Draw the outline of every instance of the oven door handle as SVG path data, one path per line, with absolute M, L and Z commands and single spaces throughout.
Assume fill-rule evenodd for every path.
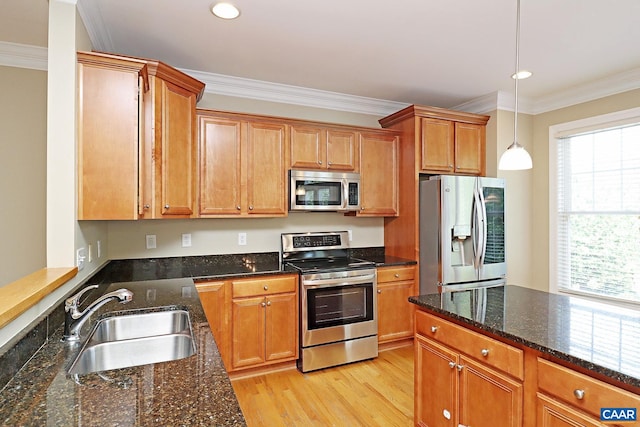
M 314 287 L 323 287 L 334 286 L 351 285 L 367 283 L 372 283 L 375 279 L 375 274 L 366 274 L 368 275 L 353 276 L 345 278 L 319 279 L 304 279 L 303 277 L 302 283 L 305 288 Z

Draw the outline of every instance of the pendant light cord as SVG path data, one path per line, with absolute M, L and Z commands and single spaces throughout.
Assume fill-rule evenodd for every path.
M 519 78 L 518 74 L 519 70 L 519 55 L 520 33 L 520 0 L 517 0 L 517 9 L 516 32 L 516 67 L 514 76 L 515 82 L 515 104 L 514 127 L 514 144 L 517 144 L 517 135 L 518 113 L 518 82 Z

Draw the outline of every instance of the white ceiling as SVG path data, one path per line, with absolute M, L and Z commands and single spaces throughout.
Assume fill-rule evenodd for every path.
M 514 91 L 511 76 L 515 68 L 515 40 L 516 0 L 322 0 L 230 0 L 242 11 L 239 19 L 227 21 L 214 17 L 208 10 L 215 0 L 79 0 L 78 6 L 95 49 L 157 59 L 182 69 L 393 101 L 451 108 L 492 93 Z M 640 0 L 521 0 L 521 30 L 520 65 L 535 74 L 519 84 L 520 95 L 533 100 L 551 97 L 569 89 L 594 88 L 599 81 L 612 84 L 631 77 L 632 87 L 640 87 Z M 10 3 L 29 3 L 33 6 L 46 7 L 46 0 L 1 0 Z

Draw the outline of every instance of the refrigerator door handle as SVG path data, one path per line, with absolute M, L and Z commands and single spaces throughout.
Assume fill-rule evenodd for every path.
M 473 226 L 474 231 L 473 234 L 474 262 L 474 267 L 479 270 L 481 261 L 483 256 L 483 247 L 485 246 L 484 239 L 486 227 L 484 224 L 482 213 L 482 201 L 479 193 L 476 188 L 474 191 L 473 218 L 474 223 Z
M 483 238 L 482 239 L 481 254 L 478 267 L 479 268 L 484 264 L 486 252 L 487 238 L 488 233 L 487 226 L 487 221 L 486 204 L 483 192 L 480 185 L 477 191 L 481 202 L 482 230 L 481 228 Z

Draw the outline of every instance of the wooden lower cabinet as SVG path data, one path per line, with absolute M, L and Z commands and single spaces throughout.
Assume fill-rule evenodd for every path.
M 590 417 L 562 402 L 556 400 L 542 393 L 537 393 L 536 408 L 537 426 L 542 427 L 595 427 L 603 425 L 597 419 Z
M 200 299 L 227 371 L 231 372 L 283 362 L 292 361 L 298 359 L 298 275 L 281 275 L 224 281 L 200 281 L 196 283 Z
M 457 427 L 459 426 L 514 427 L 522 425 L 523 388 L 522 383 L 459 353 L 428 338 L 417 334 L 415 344 L 415 425 L 434 427 L 445 426 Z
M 377 291 L 378 297 L 377 301 L 378 313 L 378 342 L 382 344 L 405 339 L 413 337 L 413 329 L 414 305 L 408 302 L 408 297 L 416 295 L 415 266 L 404 266 L 402 267 L 382 267 L 377 269 Z

